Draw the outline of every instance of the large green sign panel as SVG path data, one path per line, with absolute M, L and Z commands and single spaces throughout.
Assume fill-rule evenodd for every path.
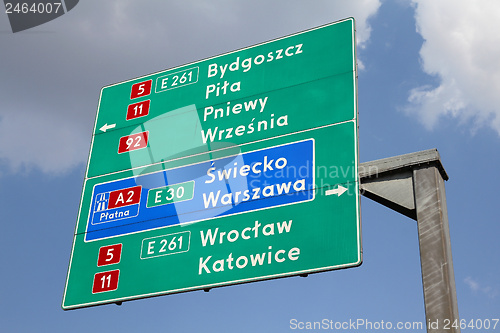
M 62 308 L 70 309 L 180 292 L 324 271 L 360 265 L 362 260 L 359 205 L 357 97 L 354 19 L 341 21 L 250 47 L 102 88 L 75 233 Z

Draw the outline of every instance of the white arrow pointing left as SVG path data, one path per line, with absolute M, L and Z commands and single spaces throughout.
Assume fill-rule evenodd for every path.
M 335 194 L 339 197 L 345 192 L 347 191 L 347 188 L 343 187 L 344 186 L 339 185 L 337 189 L 326 190 L 325 195 L 330 195 Z
M 109 129 L 113 128 L 117 125 L 116 124 L 112 124 L 108 125 L 107 123 L 99 129 L 104 132 L 105 132 Z

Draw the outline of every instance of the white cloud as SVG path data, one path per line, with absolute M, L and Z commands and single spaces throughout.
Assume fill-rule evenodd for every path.
M 370 25 L 368 23 L 368 19 L 376 14 L 382 3 L 378 0 L 364 0 L 360 1 L 350 1 L 349 3 L 352 8 L 352 12 L 356 13 L 355 17 L 356 21 L 357 44 L 363 48 L 370 37 L 371 29 Z
M 475 292 L 478 290 L 479 290 L 479 284 L 470 277 L 466 277 L 464 280 L 464 281 L 474 293 Z
M 464 279 L 464 281 L 469 287 L 473 293 L 478 293 L 478 292 L 492 299 L 498 297 L 499 293 L 498 289 L 490 286 L 485 286 L 481 285 L 478 281 L 473 279 L 473 278 L 469 276 Z
M 55 117 L 49 113 L 42 114 L 18 112 L 4 115 L 0 120 L 0 157 L 8 166 L 10 170 L 15 171 L 23 170 L 28 171 L 35 168 L 47 173 L 65 172 L 82 162 L 89 151 L 90 133 L 82 133 L 78 124 L 68 120 Z
M 438 87 L 423 86 L 413 89 L 410 93 L 408 110 L 417 114 L 421 121 L 430 129 L 434 128 L 441 117 L 446 116 L 458 119 L 461 123 L 472 122 L 474 129 L 487 125 L 492 127 L 500 136 L 500 62 L 500 33 L 500 2 L 496 0 L 462 1 L 450 0 L 411 0 L 415 7 L 417 30 L 423 37 L 424 43 L 420 51 L 423 70 L 430 75 L 436 76 L 441 80 Z

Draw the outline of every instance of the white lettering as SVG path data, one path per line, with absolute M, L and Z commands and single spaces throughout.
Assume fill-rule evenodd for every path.
M 236 268 L 243 269 L 247 267 L 250 261 L 250 267 L 262 266 L 265 264 L 271 265 L 275 263 L 281 263 L 287 260 L 295 261 L 299 259 L 300 254 L 300 250 L 297 246 L 289 250 L 281 249 L 278 250 L 273 253 L 272 247 L 270 245 L 267 252 L 250 254 L 249 256 L 241 255 L 235 260 Z M 227 268 L 232 270 L 234 268 L 233 263 L 234 260 L 232 252 L 225 259 L 223 258 L 216 260 L 211 263 L 212 255 L 205 258 L 200 257 L 199 264 L 199 274 L 215 272 L 223 272 L 225 268 L 225 263 L 227 263 Z M 211 267 L 212 271 L 208 268 Z
M 155 241 L 150 241 L 148 244 L 148 249 L 147 254 L 150 255 L 154 254 L 154 247 Z
M 199 263 L 199 275 L 203 274 L 202 273 L 202 269 L 207 273 L 211 273 L 207 266 L 206 265 L 208 261 L 212 258 L 212 256 L 208 256 L 203 262 L 203 258 L 201 256 Z
M 217 234 L 219 229 L 217 228 L 216 228 L 214 233 L 212 233 L 212 229 L 208 229 L 206 234 L 205 236 L 203 230 L 200 231 L 201 241 L 202 241 L 202 245 L 204 248 L 207 244 L 208 240 L 210 240 L 210 245 L 214 245 Z

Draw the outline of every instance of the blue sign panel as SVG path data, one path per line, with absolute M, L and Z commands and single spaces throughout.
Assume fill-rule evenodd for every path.
M 91 207 L 85 241 L 90 241 L 180 224 L 190 223 L 203 220 L 273 207 L 314 200 L 314 139 L 301 141 L 185 166 L 96 185 L 93 191 Z

